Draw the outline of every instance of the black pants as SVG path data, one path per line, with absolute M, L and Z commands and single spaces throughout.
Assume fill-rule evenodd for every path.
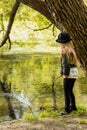
M 71 109 L 76 109 L 75 98 L 73 91 L 74 84 L 76 80 L 76 79 L 71 78 L 73 79 L 68 78 L 64 78 L 64 89 L 65 103 L 65 109 L 68 113 L 70 110 Z

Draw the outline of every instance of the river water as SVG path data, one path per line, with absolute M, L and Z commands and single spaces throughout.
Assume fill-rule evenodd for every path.
M 26 110 L 28 107 L 34 112 L 36 109 L 45 108 L 48 106 L 51 107 L 54 105 L 54 101 L 52 95 L 52 86 L 53 80 L 54 82 L 54 87 L 56 94 L 56 101 L 57 107 L 63 107 L 64 103 L 63 88 L 62 82 L 63 84 L 63 79 L 61 78 L 55 81 L 54 80 L 55 79 L 57 75 L 60 71 L 60 59 L 58 55 L 59 54 L 33 54 L 29 55 L 25 54 L 17 54 L 13 55 L 0 55 L 0 102 L 0 122 L 17 118 L 21 118 L 23 114 Z M 76 100 L 77 104 L 81 104 L 87 106 L 87 80 L 84 74 L 80 67 L 79 69 L 79 76 L 77 80 L 74 88 L 74 92 L 76 96 Z

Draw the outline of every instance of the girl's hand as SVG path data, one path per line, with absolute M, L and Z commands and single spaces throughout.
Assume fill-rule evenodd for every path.
M 57 79 L 63 76 L 61 75 L 63 74 L 59 74 L 57 77 Z
M 70 77 L 67 75 L 62 76 L 65 78 L 66 78 Z
M 64 75 L 60 74 L 56 77 L 55 81 L 59 78 L 63 76 Z

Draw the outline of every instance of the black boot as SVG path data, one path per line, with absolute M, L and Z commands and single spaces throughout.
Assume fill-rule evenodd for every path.
M 65 108 L 60 114 L 61 116 L 69 114 L 71 111 L 72 110 L 68 109 Z
M 71 111 L 77 111 L 77 110 L 76 106 L 71 106 Z

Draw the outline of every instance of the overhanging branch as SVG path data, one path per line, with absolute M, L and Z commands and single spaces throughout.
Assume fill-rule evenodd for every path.
M 35 31 L 42 31 L 46 29 L 47 29 L 53 25 L 51 24 L 46 27 L 38 29 L 34 29 L 26 25 L 27 28 L 32 30 Z
M 16 13 L 20 4 L 21 3 L 17 0 L 16 1 L 13 6 L 10 16 L 10 18 L 8 24 L 7 29 L 5 33 L 4 37 L 1 43 L 0 42 L 0 47 L 1 47 L 5 44 L 8 39 L 9 41 L 10 36 L 9 38 L 9 35 L 11 31 L 11 30 L 14 20 Z M 10 43 L 11 43 L 11 42 L 10 41 Z

